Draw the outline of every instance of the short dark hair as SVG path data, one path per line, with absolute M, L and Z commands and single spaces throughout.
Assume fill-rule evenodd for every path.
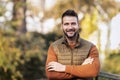
M 66 10 L 62 15 L 62 24 L 63 22 L 63 17 L 68 16 L 73 16 L 77 18 L 78 21 L 78 16 L 76 12 L 74 10 L 70 9 Z

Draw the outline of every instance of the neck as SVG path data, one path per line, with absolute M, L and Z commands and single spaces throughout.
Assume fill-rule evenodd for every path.
M 69 44 L 75 44 L 77 40 L 76 39 L 78 38 L 70 39 L 67 38 L 68 45 Z
M 76 36 L 72 38 L 67 38 L 66 36 L 67 41 L 70 46 L 75 46 L 77 42 L 78 36 L 80 35 L 76 35 Z

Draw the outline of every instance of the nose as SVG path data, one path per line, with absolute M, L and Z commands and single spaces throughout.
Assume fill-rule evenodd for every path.
M 70 23 L 68 27 L 70 29 L 72 29 L 72 25 Z

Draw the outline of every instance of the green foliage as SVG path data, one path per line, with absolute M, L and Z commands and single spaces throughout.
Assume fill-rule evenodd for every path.
M 28 33 L 18 36 L 16 34 L 5 31 L 4 31 L 0 29 L 0 80 L 32 80 L 44 78 L 46 77 L 45 74 L 45 66 L 47 50 L 51 42 L 55 41 L 59 37 L 56 33 L 52 33 L 52 32 L 48 34 L 44 35 L 39 33 Z
M 0 72 L 1 76 L 0 74 L 0 80 L 7 80 L 8 77 L 9 79 L 10 80 L 17 80 L 15 78 L 19 77 L 20 79 L 22 76 L 18 70 L 15 68 L 18 66 L 18 62 L 20 62 L 20 58 L 21 54 L 20 55 L 20 50 L 15 47 L 14 48 L 14 44 L 15 38 L 14 37 L 10 37 L 8 36 L 4 33 L 0 32 L 1 33 L 0 36 L 1 36 L 0 41 Z
M 56 40 L 60 38 L 61 37 L 63 36 L 61 35 L 60 35 L 55 32 L 52 32 L 45 35 L 46 43 L 46 47 L 47 45 L 46 50 L 47 50 L 51 43 Z
M 43 74 L 44 70 L 43 68 L 45 64 L 44 65 L 45 61 L 45 54 L 46 54 L 44 50 L 42 49 L 46 47 L 44 44 L 45 44 L 43 38 L 39 37 L 41 36 L 36 36 L 36 33 L 29 33 L 25 35 L 19 36 L 19 37 L 14 34 L 10 34 L 7 32 L 0 31 L 0 80 L 20 80 L 24 79 L 28 80 L 39 79 L 41 77 L 45 77 L 45 74 Z M 31 78 L 27 77 L 28 76 L 31 76 Z M 43 55 L 44 53 L 44 57 Z M 27 76 L 25 75 L 27 74 Z
M 118 50 L 114 50 L 116 51 L 112 51 L 106 58 L 105 63 L 103 67 L 103 71 L 104 70 L 108 72 L 119 74 L 120 74 L 120 65 L 119 61 L 120 57 L 120 51 Z
M 5 12 L 6 10 L 2 4 L 0 2 L 0 16 L 2 16 Z

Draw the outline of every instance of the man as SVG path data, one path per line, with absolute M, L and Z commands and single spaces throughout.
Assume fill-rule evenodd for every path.
M 61 26 L 64 33 L 64 36 L 60 39 L 51 44 L 49 48 L 48 53 L 46 64 L 46 74 L 49 80 L 62 80 L 66 79 L 71 80 L 92 80 L 93 77 L 96 77 L 99 72 L 100 67 L 99 58 L 98 52 L 96 46 L 89 42 L 81 38 L 80 38 L 79 34 L 80 30 L 79 24 L 78 17 L 77 13 L 73 10 L 68 10 L 64 12 L 62 16 L 62 24 Z

